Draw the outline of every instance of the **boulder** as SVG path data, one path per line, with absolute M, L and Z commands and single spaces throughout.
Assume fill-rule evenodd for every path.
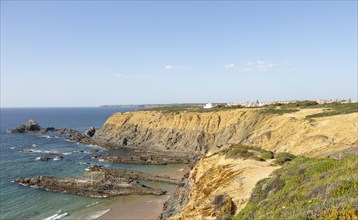
M 18 127 L 10 131 L 13 133 L 33 133 L 42 132 L 43 130 L 39 124 L 34 120 L 30 119 L 26 124 L 21 125 Z
M 96 130 L 93 126 L 88 129 L 87 130 L 84 134 L 89 137 L 93 137 L 96 131 Z
M 31 131 L 40 131 L 42 129 L 40 125 L 34 120 L 30 119 L 26 124 L 27 125 L 25 125 L 28 130 Z

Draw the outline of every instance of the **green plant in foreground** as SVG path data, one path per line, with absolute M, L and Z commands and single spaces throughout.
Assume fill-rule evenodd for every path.
M 341 160 L 337 160 L 326 158 L 313 158 L 297 157 L 286 163 L 282 167 L 274 172 L 272 177 L 264 179 L 258 182 L 253 191 L 249 202 L 246 206 L 234 219 L 348 219 L 358 219 L 358 155 L 347 155 Z

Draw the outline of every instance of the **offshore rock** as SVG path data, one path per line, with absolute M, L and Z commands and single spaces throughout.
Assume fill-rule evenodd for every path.
M 89 128 L 84 134 L 89 137 L 93 137 L 96 131 L 96 130 L 93 126 Z
M 52 191 L 59 191 L 79 195 L 94 197 L 119 196 L 122 195 L 161 195 L 166 193 L 164 190 L 152 188 L 139 183 L 137 180 L 144 180 L 169 183 L 178 185 L 181 184 L 181 180 L 172 179 L 167 176 L 152 175 L 137 171 L 133 171 L 127 170 L 106 168 L 102 166 L 94 165 L 87 169 L 83 177 L 77 177 L 59 178 L 48 176 L 41 176 L 30 178 L 19 177 L 13 181 L 25 186 L 41 188 Z
M 11 130 L 10 132 L 15 133 L 19 133 L 40 134 L 44 134 L 50 132 L 56 132 L 62 134 L 67 134 L 66 139 L 72 141 L 80 142 L 84 144 L 94 144 L 94 143 L 91 138 L 95 133 L 96 131 L 94 127 L 90 127 L 86 132 L 83 132 L 76 130 L 68 128 L 57 128 L 57 129 L 53 127 L 42 128 L 35 120 L 30 119 L 26 124 L 20 125 L 20 126 L 16 128 Z
M 40 133 L 46 130 L 44 129 L 42 129 L 40 125 L 34 120 L 30 119 L 26 124 L 21 125 L 18 127 L 10 131 L 13 133 Z
M 44 189 L 52 191 L 57 191 L 69 193 L 73 194 L 94 197 L 105 197 L 109 196 L 130 195 L 136 194 L 137 195 L 161 195 L 165 193 L 165 191 L 148 187 L 139 183 L 135 181 L 130 180 L 121 178 L 115 179 L 101 179 L 97 180 L 89 178 L 65 178 L 63 179 L 54 177 L 46 176 L 40 176 L 32 178 L 25 178 L 19 177 L 14 181 L 25 186 L 35 187 Z

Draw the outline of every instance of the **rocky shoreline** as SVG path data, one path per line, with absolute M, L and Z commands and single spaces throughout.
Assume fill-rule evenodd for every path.
M 281 115 L 269 114 L 262 114 L 259 110 L 251 109 L 236 110 L 208 113 L 185 112 L 181 113 L 164 113 L 155 111 L 116 113 L 109 118 L 98 132 L 94 131 L 93 136 L 68 129 L 59 130 L 55 129 L 36 129 L 29 124 L 26 129 L 21 127 L 14 132 L 34 134 L 44 132 L 61 132 L 66 133 L 66 138 L 80 143 L 97 145 L 106 148 L 108 153 L 94 153 L 93 158 L 103 161 L 115 163 L 150 164 L 166 164 L 175 163 L 190 164 L 191 171 L 179 182 L 173 182 L 180 185 L 164 205 L 160 219 L 192 219 L 198 216 L 213 219 L 230 215 L 234 215 L 247 204 L 251 191 L 257 182 L 266 177 L 275 169 L 270 163 L 252 158 L 248 160 L 244 159 L 230 158 L 220 154 L 225 152 L 225 146 L 238 144 L 261 147 L 265 150 L 275 152 L 284 152 L 296 155 L 308 155 L 312 157 L 325 157 L 336 154 L 340 158 L 343 151 L 351 152 L 357 144 L 356 126 L 353 122 L 356 118 L 357 114 L 349 114 L 308 120 L 305 116 L 320 113 L 322 109 L 304 109 L 294 113 Z M 119 180 L 134 187 L 131 193 L 164 193 L 160 191 L 145 191 L 137 185 L 136 179 L 145 178 L 141 173 L 122 173 L 122 171 L 105 171 L 101 168 L 100 174 L 89 177 L 80 178 L 79 182 L 87 182 L 92 178 L 107 181 L 106 176 L 127 177 Z M 18 183 L 27 184 L 34 182 L 33 186 L 40 187 L 39 177 L 27 179 L 18 179 Z M 107 191 L 108 195 L 121 195 L 122 189 L 112 186 L 118 193 Z M 65 180 L 56 179 L 50 183 L 61 185 Z M 89 186 L 93 188 L 100 187 L 102 183 L 98 182 Z M 113 185 L 118 184 L 112 177 L 108 181 L 114 181 Z M 157 181 L 156 177 L 148 177 L 153 179 L 149 181 Z M 77 181 L 71 184 L 76 188 Z M 159 177 L 161 181 L 166 177 Z M 48 184 L 48 180 L 43 181 Z
M 162 195 L 167 192 L 160 189 L 152 188 L 138 182 L 138 180 L 142 180 L 167 183 L 177 185 L 181 185 L 183 180 L 172 179 L 168 176 L 151 175 L 138 171 L 133 171 L 121 169 L 114 169 L 96 165 L 93 165 L 85 170 L 83 177 L 73 177 L 59 178 L 51 176 L 38 176 L 29 178 L 19 177 L 14 180 L 14 182 L 28 187 L 34 187 L 52 191 L 63 192 L 78 195 L 93 197 L 109 197 L 127 195 Z M 94 152 L 92 157 L 99 160 L 115 163 L 150 164 L 162 165 L 167 164 L 192 164 L 201 157 L 197 154 L 188 154 L 181 152 L 174 154 L 170 154 L 160 151 L 156 152 L 129 148 L 120 148 L 122 149 L 113 150 L 104 155 Z M 9 131 L 13 133 L 36 134 L 57 133 L 64 134 L 63 138 L 67 140 L 78 142 L 84 144 L 88 144 L 99 145 L 93 137 L 96 132 L 95 127 L 90 127 L 87 131 L 83 132 L 67 128 L 55 128 L 53 127 L 43 128 L 34 120 L 27 121 L 29 122 Z M 54 158 L 44 157 L 38 160 L 47 161 Z M 127 152 L 125 153 L 119 153 L 120 150 Z M 64 155 L 54 155 L 61 157 Z
M 66 192 L 67 193 L 92 197 L 108 197 L 124 195 L 162 195 L 166 193 L 166 191 L 160 189 L 152 188 L 138 182 L 138 180 L 144 180 L 169 183 L 177 185 L 181 183 L 181 180 L 172 179 L 168 176 L 152 175 L 137 171 L 131 171 L 127 170 L 106 168 L 102 166 L 93 165 L 85 172 L 83 177 L 76 177 L 58 178 L 50 176 L 40 176 L 29 178 L 18 177 L 13 181 L 25 186 L 34 187 L 52 191 Z

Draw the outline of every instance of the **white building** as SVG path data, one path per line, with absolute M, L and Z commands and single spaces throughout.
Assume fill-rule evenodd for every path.
M 205 109 L 209 109 L 213 107 L 214 106 L 210 103 L 207 103 L 204 107 Z

